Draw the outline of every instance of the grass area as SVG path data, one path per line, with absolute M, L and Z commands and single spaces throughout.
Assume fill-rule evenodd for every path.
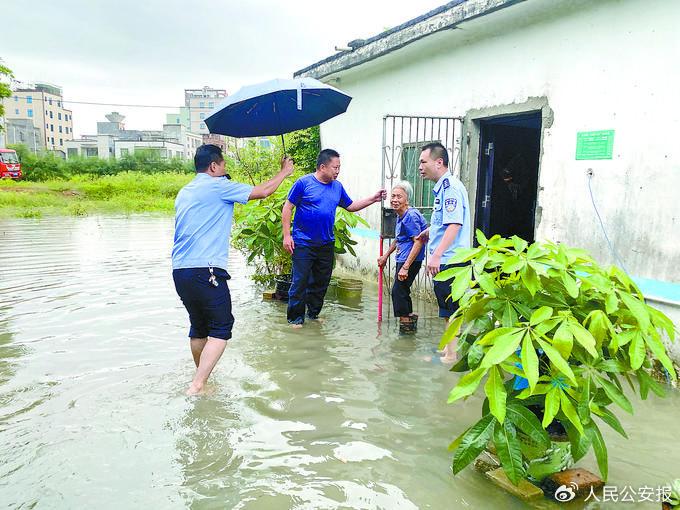
M 126 214 L 152 212 L 172 214 L 175 196 L 180 189 L 193 178 L 195 174 L 164 172 L 166 173 L 145 174 L 137 172 L 123 172 L 115 175 L 105 176 L 78 175 L 67 179 L 57 179 L 40 182 L 14 181 L 0 181 L 0 218 L 37 218 L 45 216 L 64 215 L 84 216 L 91 214 Z

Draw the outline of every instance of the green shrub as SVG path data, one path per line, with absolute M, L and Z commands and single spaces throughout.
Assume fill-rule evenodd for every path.
M 78 176 L 87 176 L 94 177 L 111 176 L 127 172 L 146 174 L 168 173 L 177 174 L 194 174 L 193 162 L 182 160 L 178 158 L 162 159 L 155 153 L 148 151 L 138 151 L 131 155 L 120 158 L 101 159 L 94 157 L 72 157 L 65 160 L 57 156 L 52 152 L 31 153 L 26 146 L 21 144 L 12 146 L 16 150 L 22 165 L 22 170 L 25 180 L 37 182 L 59 179 L 68 179 Z
M 496 235 L 488 240 L 477 231 L 478 247 L 458 251 L 449 263 L 470 262 L 467 266 L 446 270 L 435 278 L 441 280 L 452 278 L 451 298 L 460 301 L 460 308 L 451 319 L 442 340 L 442 346 L 458 336 L 461 359 L 451 370 L 465 373 L 448 396 L 451 403 L 476 393 L 485 377 L 481 420 L 466 429 L 452 444 L 454 475 L 473 461 L 489 442 L 493 443 L 506 473 L 515 484 L 526 475 L 527 458 L 523 454 L 516 433 L 520 431 L 545 449 L 549 444 L 546 428 L 556 420 L 566 429 L 575 461 L 584 456 L 592 446 L 603 480 L 608 476 L 608 456 L 600 425 L 605 423 L 626 438 L 626 434 L 611 408 L 615 406 L 633 414 L 633 405 L 623 391 L 622 379 L 645 400 L 650 390 L 661 397 L 665 390 L 647 373 L 658 361 L 675 380 L 676 373 L 662 341 L 662 334 L 675 339 L 674 324 L 665 314 L 645 304 L 644 297 L 633 281 L 617 267 L 601 268 L 586 251 L 548 242 L 529 245 L 519 238 L 506 239 Z M 522 390 L 515 383 L 517 376 L 526 379 L 528 388 Z

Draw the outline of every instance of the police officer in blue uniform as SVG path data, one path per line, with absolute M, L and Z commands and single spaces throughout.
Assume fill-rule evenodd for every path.
M 433 190 L 434 202 L 429 233 L 427 272 L 432 276 L 455 265 L 446 264 L 459 248 L 470 248 L 471 233 L 469 204 L 467 191 L 462 182 L 451 174 L 448 167 L 449 163 L 448 152 L 441 143 L 433 142 L 422 147 L 419 168 L 421 176 L 436 183 Z M 452 280 L 442 281 L 434 281 L 434 290 L 439 307 L 439 316 L 448 319 L 458 309 L 458 304 L 450 298 Z M 443 363 L 455 361 L 455 341 L 445 347 L 442 359 Z

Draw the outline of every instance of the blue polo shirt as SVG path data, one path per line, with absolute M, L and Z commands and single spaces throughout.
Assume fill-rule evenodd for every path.
M 457 248 L 470 248 L 470 214 L 467 190 L 459 179 L 453 177 L 451 173 L 447 172 L 437 181 L 433 189 L 434 201 L 430 230 L 430 236 L 427 253 L 432 254 L 441 242 L 446 228 L 451 224 L 460 224 L 461 228 L 456 238 L 442 255 L 441 264 L 445 265 L 454 254 Z
M 335 213 L 338 206 L 346 209 L 352 202 L 341 183 L 335 180 L 326 184 L 319 181 L 313 173 L 304 176 L 296 181 L 289 192 L 288 199 L 296 208 L 294 219 L 292 237 L 296 246 L 320 246 L 334 242 L 334 231 Z
M 194 179 L 180 190 L 175 201 L 175 231 L 172 255 L 172 269 L 206 267 L 227 268 L 234 203 L 246 203 L 253 187 L 249 185 L 234 182 L 224 177 L 213 177 L 205 173 L 197 173 Z
M 414 243 L 413 238 L 427 228 L 427 221 L 417 208 L 409 207 L 406 211 L 403 216 L 397 218 L 395 233 L 397 244 L 396 262 L 398 263 L 406 261 L 410 253 Z M 423 245 L 420 252 L 413 261 L 423 261 L 425 252 L 425 246 Z

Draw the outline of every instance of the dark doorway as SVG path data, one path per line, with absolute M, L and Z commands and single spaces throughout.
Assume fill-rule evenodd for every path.
M 537 194 L 539 155 L 540 151 L 541 117 L 540 112 L 500 117 L 480 121 L 481 142 L 476 205 L 476 228 L 480 229 L 487 237 L 497 234 L 506 237 L 515 235 L 529 242 L 534 242 L 535 213 Z

